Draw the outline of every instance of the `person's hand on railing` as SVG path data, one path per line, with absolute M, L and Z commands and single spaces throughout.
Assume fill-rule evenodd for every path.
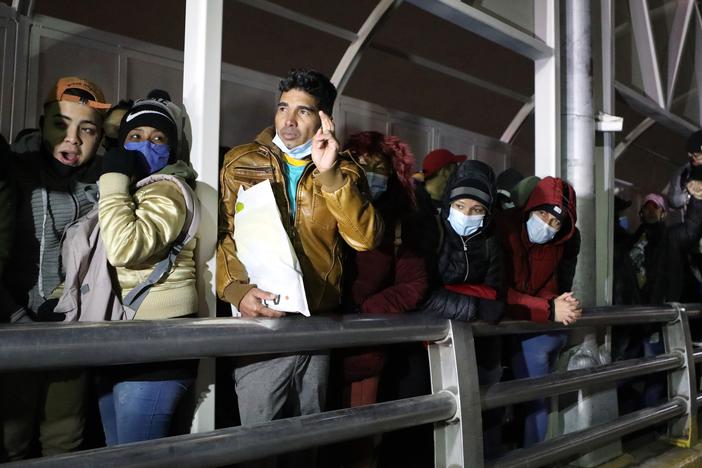
M 572 292 L 565 292 L 553 300 L 554 314 L 554 321 L 562 323 L 565 325 L 569 325 L 575 323 L 580 318 L 582 311 L 579 301 L 574 297 Z
M 276 311 L 265 306 L 263 302 L 265 300 L 275 300 L 277 295 L 257 288 L 252 288 L 245 294 L 240 303 L 238 308 L 243 317 L 267 317 L 276 318 L 285 316 L 285 312 Z

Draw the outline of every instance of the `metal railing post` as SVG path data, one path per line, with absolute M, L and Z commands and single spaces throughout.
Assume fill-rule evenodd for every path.
M 429 356 L 432 392 L 437 393 L 443 390 L 451 392 L 457 398 L 457 409 L 455 417 L 445 422 L 434 423 L 435 467 L 473 467 L 480 468 L 484 467 L 483 452 L 481 407 L 476 356 L 471 324 L 451 320 L 448 336 L 442 341 L 431 343 L 428 350 Z
M 668 396 L 671 401 L 677 397 L 686 402 L 686 413 L 680 417 L 670 420 L 668 426 L 668 436 L 671 443 L 683 447 L 690 447 L 696 443 L 698 439 L 697 408 L 697 392 L 695 364 L 692 346 L 689 323 L 684 304 L 672 303 L 677 313 L 677 318 L 663 325 L 664 341 L 666 353 L 677 353 L 682 357 L 684 362 L 683 366 L 668 373 Z

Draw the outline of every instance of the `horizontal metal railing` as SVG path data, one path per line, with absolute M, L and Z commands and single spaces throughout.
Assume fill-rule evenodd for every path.
M 483 410 L 519 403 L 585 389 L 604 384 L 612 383 L 634 377 L 679 368 L 684 364 L 684 358 L 678 354 L 668 354 L 655 357 L 627 360 L 606 365 L 583 369 L 561 372 L 557 372 L 538 378 L 528 378 L 498 383 L 485 388 L 481 389 L 481 402 Z
M 234 319 L 230 318 L 178 319 L 159 321 L 141 321 L 86 323 L 38 323 L 0 326 L 0 371 L 48 369 L 66 367 L 82 367 L 225 356 L 237 356 L 306 351 L 335 348 L 423 341 L 439 341 L 447 336 L 449 321 L 414 315 L 399 320 L 395 317 L 367 317 L 350 319 L 346 317 L 287 317 L 283 319 Z
M 690 351 L 689 335 L 673 349 L 660 356 L 622 361 L 592 368 L 555 373 L 544 377 L 503 382 L 468 393 L 466 382 L 478 382 L 472 336 L 496 336 L 564 330 L 586 327 L 659 323 L 676 331 L 687 326 L 687 318 L 702 317 L 702 304 L 685 305 L 685 312 L 674 306 L 650 307 L 615 307 L 586 309 L 576 325 L 507 321 L 497 325 L 478 323 L 467 325 L 411 314 L 400 317 L 328 317 L 269 319 L 188 319 L 108 323 L 36 324 L 0 326 L 0 372 L 68 367 L 81 367 L 224 356 L 253 355 L 422 341 L 430 341 L 430 354 L 441 359 L 431 362 L 434 393 L 426 396 L 282 420 L 251 426 L 224 429 L 22 462 L 22 466 L 161 466 L 172 462 L 182 466 L 218 466 L 435 421 L 438 431 L 460 424 L 463 430 L 438 440 L 448 440 L 458 434 L 454 444 L 463 444 L 456 453 L 456 447 L 436 447 L 449 453 L 443 459 L 479 467 L 483 457 L 464 458 L 467 452 L 483 453 L 479 413 L 484 410 L 617 382 L 623 379 L 665 371 L 694 377 L 694 362 L 702 362 L 702 351 Z M 583 453 L 629 433 L 663 422 L 690 416 L 689 412 L 702 402 L 702 395 L 694 394 L 692 403 L 674 394 L 671 401 L 656 408 L 648 408 L 584 430 L 560 436 L 530 448 L 514 451 L 493 462 L 492 466 L 540 466 Z M 448 347 L 468 351 L 471 366 L 462 368 L 456 355 L 450 363 L 445 358 L 451 353 L 431 353 Z
M 487 463 L 488 467 L 510 468 L 515 467 L 538 467 L 559 461 L 591 450 L 629 434 L 667 421 L 673 418 L 684 415 L 686 410 L 685 403 L 678 399 L 653 408 L 648 408 L 634 412 L 618 418 L 608 423 L 599 425 L 583 430 L 559 436 L 529 448 L 512 451 L 507 455 L 492 463 Z
M 128 444 L 105 449 L 98 449 L 10 464 L 5 466 L 66 468 L 123 467 L 153 467 L 176 463 L 178 468 L 195 467 L 214 467 L 251 460 L 264 456 L 272 456 L 293 451 L 398 429 L 450 419 L 456 412 L 456 399 L 450 392 L 440 392 L 435 394 L 360 407 L 346 409 L 252 425 L 222 429 L 210 432 L 172 437 L 151 441 Z

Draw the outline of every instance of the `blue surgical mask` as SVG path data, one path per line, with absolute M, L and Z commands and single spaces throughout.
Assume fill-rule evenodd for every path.
M 146 141 L 134 142 L 128 142 L 124 145 L 124 149 L 138 151 L 143 155 L 145 161 L 148 166 L 149 174 L 152 174 L 160 170 L 168 164 L 170 153 L 170 147 L 165 144 L 157 144 L 147 140 Z
M 468 236 L 474 233 L 483 226 L 484 219 L 485 215 L 474 215 L 470 216 L 464 214 L 452 207 L 451 206 L 448 218 L 449 223 L 457 234 L 461 236 Z
M 366 176 L 372 197 L 373 200 L 377 200 L 387 189 L 388 180 L 388 176 L 374 172 L 368 171 L 370 172 L 366 172 Z
M 532 213 L 526 224 L 529 239 L 532 243 L 539 244 L 546 244 L 554 238 L 558 230 L 552 227 L 541 219 L 536 213 Z
M 629 222 L 628 217 L 624 216 L 620 217 L 619 216 L 618 222 L 620 226 L 624 229 L 628 231 L 629 227 Z
M 287 148 L 287 147 L 281 138 L 276 134 L 272 142 L 283 152 L 289 156 L 295 159 L 302 159 L 306 157 L 311 155 L 312 151 L 312 139 L 303 144 L 291 149 Z

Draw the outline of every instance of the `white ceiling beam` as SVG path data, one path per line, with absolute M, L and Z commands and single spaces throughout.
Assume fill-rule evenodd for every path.
M 509 49 L 521 55 L 534 60 L 550 57 L 554 54 L 553 48 L 542 41 L 476 8 L 457 0 L 406 0 L 410 3 L 447 21 Z
M 300 13 L 296 11 L 279 5 L 267 0 L 239 0 L 239 2 L 251 7 L 267 12 L 276 16 L 281 17 L 316 30 L 321 31 L 342 39 L 352 42 L 356 40 L 357 36 L 354 32 L 349 31 L 345 29 Z
M 649 14 L 652 20 L 656 20 L 660 17 L 668 14 L 668 11 L 674 9 L 676 5 L 674 2 L 667 2 L 662 5 L 649 10 Z M 631 21 L 624 21 L 615 27 L 615 36 L 618 37 L 628 32 L 631 28 Z
M 629 0 L 630 11 L 636 49 L 639 60 L 645 93 L 662 108 L 665 107 L 665 102 L 662 87 L 659 67 L 658 63 L 647 0 Z
M 646 118 L 641 122 L 621 140 L 619 144 L 615 147 L 614 154 L 615 161 L 619 158 L 630 145 L 644 133 L 656 123 L 652 118 Z
M 428 69 L 454 78 L 469 84 L 480 87 L 522 103 L 529 102 L 532 98 L 475 76 L 417 55 L 411 54 L 396 48 L 367 41 L 366 47 L 410 62 Z M 354 43 L 358 39 L 360 34 L 308 17 L 265 0 L 238 0 L 242 3 L 266 12 L 332 35 L 338 38 Z
M 361 57 L 364 50 L 370 43 L 373 36 L 379 28 L 395 10 L 399 7 L 403 0 L 381 0 L 371 13 L 359 30 L 354 41 L 351 42 L 336 68 L 332 76 L 331 81 L 336 87 L 339 94 L 341 94 L 346 86 Z
M 500 141 L 511 144 L 517 133 L 528 117 L 534 109 L 534 100 L 524 103 L 505 130 L 500 138 Z
M 676 8 L 671 31 L 668 48 L 667 92 L 666 99 L 666 108 L 670 109 L 672 103 L 683 51 L 687 34 L 694 9 L 694 0 L 676 0 Z
M 18 14 L 26 16 L 32 16 L 34 11 L 35 1 L 33 0 L 13 0 L 11 6 Z
M 646 131 L 654 125 L 657 121 L 651 117 L 647 117 L 625 136 L 615 148 L 615 160 L 620 157 L 627 148 Z M 629 93 L 630 100 L 637 92 L 618 83 L 617 90 L 621 92 L 624 91 L 622 94 L 629 104 L 637 110 L 641 111 L 641 107 L 632 105 L 632 104 L 623 93 Z M 679 129 L 678 133 L 686 137 L 695 126 L 689 122 L 683 121 L 687 126 L 683 125 L 683 127 Z M 674 99 L 672 103 L 674 105 L 689 98 L 696 90 L 692 89 Z M 677 119 L 683 120 L 666 110 L 662 110 Z M 643 100 L 647 99 L 639 94 L 639 98 Z M 669 128 L 669 126 L 662 123 L 658 122 Z M 648 105 L 651 105 L 650 100 Z
M 643 95 L 638 91 L 616 80 L 615 87 L 630 107 L 644 115 L 651 118 L 661 125 L 685 137 L 697 129 L 696 125 L 662 107 L 648 97 Z M 677 99 L 684 99 L 688 97 L 690 93 L 689 91 Z
M 371 44 L 370 48 L 377 51 L 399 58 L 406 60 L 412 63 L 428 69 L 457 79 L 471 85 L 477 86 L 517 101 L 522 103 L 530 101 L 532 98 L 528 96 L 498 85 L 445 65 L 438 63 L 417 55 L 411 54 L 395 48 L 379 44 Z

